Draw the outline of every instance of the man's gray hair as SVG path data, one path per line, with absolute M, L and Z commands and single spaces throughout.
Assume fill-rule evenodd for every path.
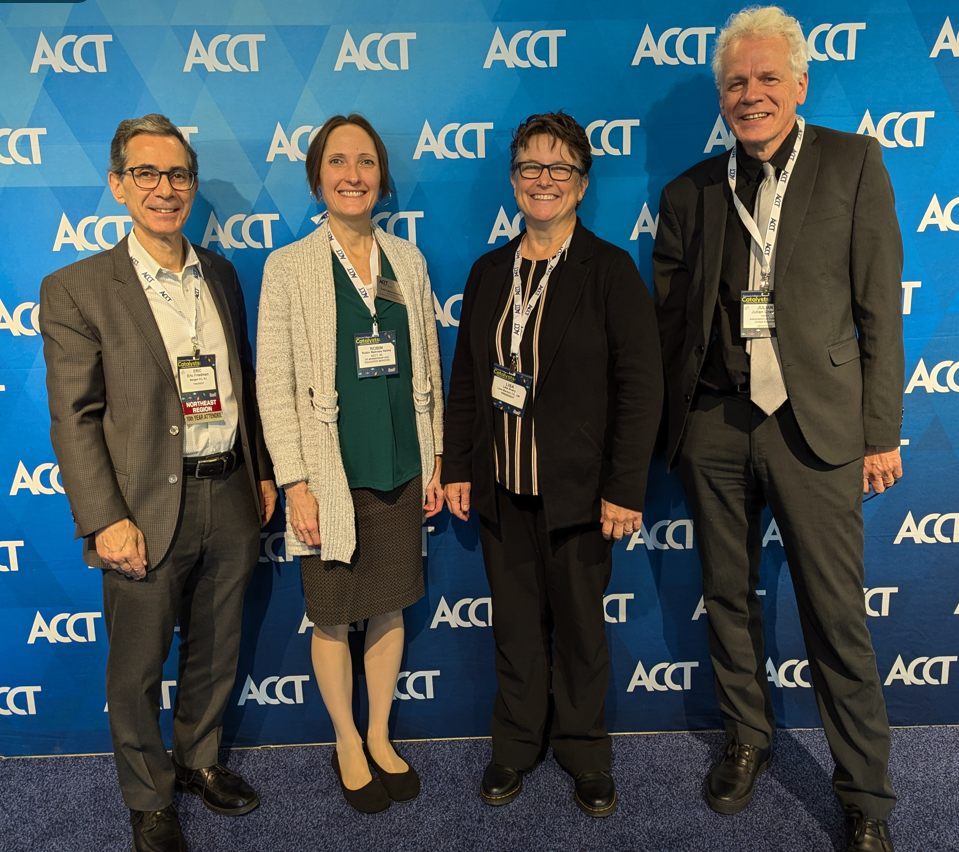
M 798 81 L 808 69 L 808 47 L 800 25 L 797 19 L 787 14 L 780 6 L 750 6 L 731 16 L 717 37 L 712 58 L 712 68 L 717 86 L 721 90 L 723 70 L 723 61 L 726 51 L 733 43 L 749 38 L 762 39 L 780 36 L 785 39 L 789 56 L 789 66 Z
M 189 169 L 195 173 L 198 172 L 198 161 L 196 153 L 177 126 L 172 123 L 166 116 L 159 114 L 149 114 L 140 118 L 128 119 L 121 121 L 112 140 L 110 152 L 110 172 L 119 176 L 127 166 L 128 146 L 131 139 L 140 134 L 174 137 L 182 143 L 189 158 Z

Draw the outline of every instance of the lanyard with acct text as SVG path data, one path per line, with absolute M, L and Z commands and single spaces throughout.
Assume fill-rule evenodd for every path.
M 186 322 L 190 324 L 191 332 L 191 343 L 194 349 L 194 357 L 198 356 L 200 349 L 197 330 L 198 308 L 200 297 L 200 289 L 194 285 L 193 315 L 192 319 L 184 314 L 170 294 L 166 290 L 147 270 L 142 268 L 139 260 L 131 254 L 129 259 L 137 269 L 144 282 L 164 299 L 177 314 Z M 185 268 L 181 274 L 187 273 Z
M 376 311 L 374 297 L 365 286 L 350 262 L 345 252 L 336 239 L 328 223 L 329 213 L 324 213 L 319 223 L 327 222 L 329 240 L 332 251 L 336 255 L 351 281 L 358 294 L 370 312 L 373 322 L 372 329 L 373 335 L 378 335 L 378 317 Z M 369 261 L 370 263 L 371 280 L 375 282 L 379 276 L 380 268 L 379 248 L 374 235 Z

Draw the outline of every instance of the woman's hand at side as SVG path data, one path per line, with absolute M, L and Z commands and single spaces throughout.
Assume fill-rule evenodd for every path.
M 426 501 L 424 506 L 425 518 L 430 518 L 438 514 L 443 508 L 445 501 L 444 491 L 440 481 L 442 461 L 442 456 L 437 455 L 435 458 L 434 470 L 431 478 L 426 488 Z
M 304 481 L 300 481 L 284 487 L 284 490 L 289 508 L 289 521 L 299 541 L 313 547 L 319 547 L 321 543 L 319 528 L 319 508 L 317 502 Z

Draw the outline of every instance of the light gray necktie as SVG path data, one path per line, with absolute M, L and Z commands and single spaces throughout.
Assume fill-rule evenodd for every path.
M 779 351 L 778 340 L 775 336 L 770 338 L 751 338 L 747 344 L 750 367 L 750 399 L 768 415 L 776 411 L 787 399 Z M 754 219 L 759 229 L 763 229 L 768 222 L 777 184 L 774 167 L 769 163 L 763 163 L 764 179 L 760 186 L 756 201 Z M 762 249 L 752 240 L 751 244 L 750 289 L 761 289 L 762 284 L 760 255 Z M 770 266 L 769 289 L 774 288 L 775 249 L 769 260 Z

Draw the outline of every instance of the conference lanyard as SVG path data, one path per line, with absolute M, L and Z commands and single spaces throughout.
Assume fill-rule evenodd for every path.
M 198 314 L 198 306 L 200 298 L 200 289 L 194 284 L 193 317 L 189 317 L 182 311 L 173 298 L 160 283 L 145 269 L 141 268 L 141 263 L 136 257 L 130 255 L 131 261 L 148 287 L 160 295 L 181 318 L 191 326 L 191 343 L 194 349 L 194 357 L 199 355 L 199 346 L 197 326 Z M 184 267 L 183 275 L 188 267 Z
M 379 319 L 376 311 L 374 298 L 362 282 L 358 274 L 350 263 L 346 254 L 341 247 L 327 222 L 329 240 L 333 253 L 336 255 L 351 281 L 358 294 L 370 312 L 373 321 L 372 332 L 374 336 L 379 334 L 378 325 Z M 379 275 L 380 270 L 378 246 L 374 236 L 369 259 L 371 275 L 371 280 L 375 282 Z M 329 213 L 324 213 L 320 220 L 320 224 L 329 219 Z
M 769 219 L 766 224 L 764 236 L 760 234 L 757 224 L 736 194 L 737 160 L 737 146 L 733 145 L 729 156 L 728 180 L 736 210 L 755 243 L 761 250 L 761 277 L 763 290 L 768 290 L 773 253 L 778 236 L 783 199 L 800 151 L 804 133 L 804 118 L 797 116 L 798 133 L 786 167 L 779 178 L 775 198 L 771 207 Z
M 517 248 L 514 259 L 513 276 L 513 316 L 510 351 L 511 361 L 510 369 L 516 371 L 520 351 L 520 347 L 529 318 L 547 285 L 550 275 L 567 249 L 571 239 L 572 233 L 564 242 L 557 253 L 549 262 L 545 272 L 533 294 L 529 296 L 524 308 L 523 303 L 523 289 L 520 271 L 522 261 L 521 254 L 522 240 Z

